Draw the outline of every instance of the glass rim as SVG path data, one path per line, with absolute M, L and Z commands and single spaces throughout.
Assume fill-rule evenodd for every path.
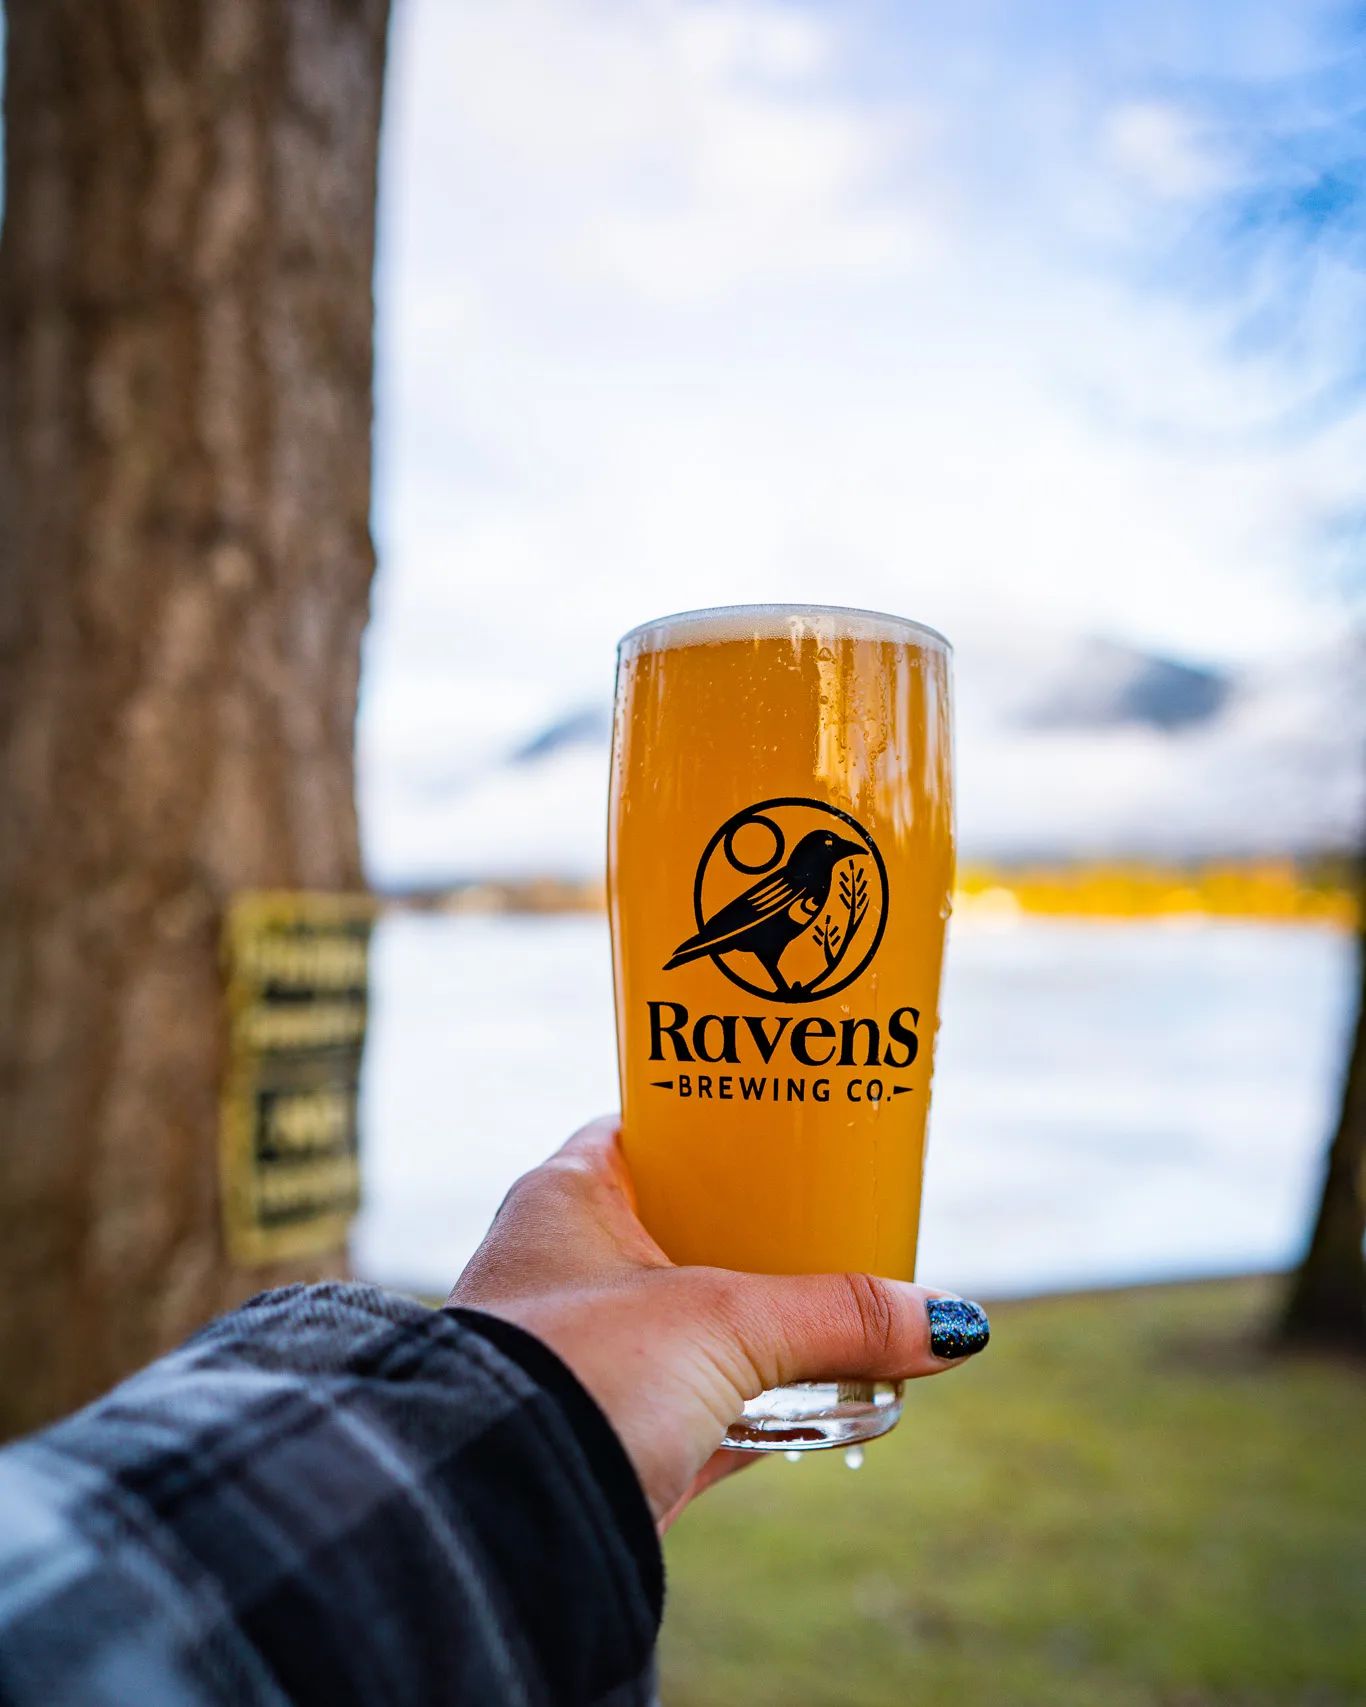
M 942 633 L 928 625 L 907 617 L 860 607 L 818 604 L 780 603 L 776 602 L 701 607 L 668 614 L 636 625 L 625 633 L 618 643 L 618 652 L 655 632 L 722 625 L 738 619 L 763 616 L 788 620 L 807 616 L 850 619 L 850 629 L 859 624 L 885 625 L 892 630 L 912 635 L 951 655 L 954 646 Z

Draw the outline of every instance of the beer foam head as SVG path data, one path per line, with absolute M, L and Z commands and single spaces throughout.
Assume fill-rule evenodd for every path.
M 913 644 L 945 652 L 953 650 L 945 637 L 926 625 L 891 614 L 835 606 L 770 604 L 715 607 L 683 612 L 656 619 L 633 628 L 619 642 L 622 657 L 674 648 L 766 640 L 798 640 L 808 637 Z

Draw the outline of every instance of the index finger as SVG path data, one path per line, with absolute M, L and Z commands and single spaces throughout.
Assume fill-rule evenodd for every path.
M 581 1161 L 593 1171 L 610 1171 L 616 1166 L 625 1172 L 619 1148 L 620 1119 L 618 1114 L 605 1114 L 585 1124 L 564 1141 L 549 1159 L 553 1161 L 559 1158 Z
M 588 1187 L 591 1200 L 601 1225 L 613 1235 L 623 1252 L 651 1266 L 669 1265 L 669 1260 L 639 1220 L 635 1189 L 620 1142 L 620 1116 L 613 1114 L 598 1117 L 575 1132 L 528 1178 L 534 1180 L 537 1174 L 550 1178 L 570 1172 Z

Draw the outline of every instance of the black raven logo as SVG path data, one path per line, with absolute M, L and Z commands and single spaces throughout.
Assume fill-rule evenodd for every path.
M 867 858 L 867 849 L 828 830 L 814 830 L 802 836 L 787 861 L 718 909 L 697 932 L 679 945 L 663 968 L 668 971 L 703 956 L 741 951 L 753 954 L 767 970 L 779 997 L 797 993 L 800 986 L 789 984 L 780 973 L 780 962 L 788 945 L 811 928 L 827 901 L 835 868 L 841 861 Z M 848 910 L 847 944 L 866 910 L 865 887 L 852 865 L 840 883 Z M 827 940 L 832 928 L 817 928 L 817 939 L 826 952 L 827 968 L 833 971 L 836 942 Z

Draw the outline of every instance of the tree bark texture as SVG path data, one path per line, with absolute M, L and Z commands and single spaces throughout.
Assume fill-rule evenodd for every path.
M 0 248 L 0 1422 L 11 1433 L 78 1403 L 234 1300 L 317 1265 L 234 1272 L 219 1227 L 218 1096 L 225 1037 L 218 935 L 226 902 L 244 887 L 354 890 L 362 884 L 353 793 L 353 736 L 360 644 L 374 559 L 369 528 L 374 198 L 388 0 L 7 0 L 6 209 Z
M 1280 1337 L 1286 1344 L 1342 1349 L 1366 1355 L 1366 1255 L 1362 1252 L 1366 1231 L 1366 863 L 1363 859 L 1361 893 L 1363 929 L 1358 941 L 1359 998 L 1338 1123 L 1329 1151 L 1322 1194 L 1308 1251 L 1292 1282 L 1280 1326 Z

